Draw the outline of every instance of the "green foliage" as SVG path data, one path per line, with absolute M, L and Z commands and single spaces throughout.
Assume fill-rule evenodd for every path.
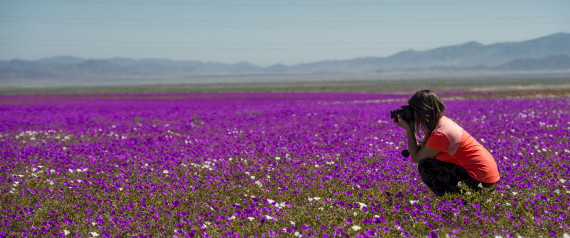
M 284 192 L 279 188 L 284 185 L 278 180 L 290 181 L 286 174 L 255 172 L 227 183 L 222 183 L 214 187 L 191 187 L 192 182 L 207 179 L 211 175 L 204 170 L 189 167 L 165 176 L 159 174 L 141 176 L 134 174 L 122 183 L 123 189 L 109 191 L 95 184 L 99 177 L 94 171 L 45 174 L 45 170 L 23 172 L 23 182 L 17 186 L 4 183 L 0 186 L 0 190 L 11 191 L 1 196 L 1 210 L 13 212 L 17 207 L 30 208 L 34 211 L 26 214 L 24 219 L 12 221 L 7 230 L 18 230 L 26 228 L 30 223 L 41 228 L 46 222 L 60 220 L 62 216 L 69 218 L 74 224 L 62 224 L 60 230 L 67 230 L 87 236 L 94 231 L 101 232 L 100 226 L 110 228 L 107 232 L 124 236 L 133 236 L 137 234 L 175 235 L 176 224 L 202 220 L 205 228 L 195 223 L 186 225 L 182 230 L 188 231 L 192 229 L 205 232 L 212 237 L 221 237 L 228 229 L 245 236 L 257 235 L 294 226 L 302 232 L 302 226 L 332 235 L 338 227 L 352 237 L 369 229 L 390 236 L 411 235 L 420 237 L 434 231 L 443 236 L 447 234 L 455 236 L 454 231 L 464 230 L 458 236 L 480 236 L 482 231 L 492 232 L 506 230 L 513 234 L 528 237 L 535 237 L 553 231 L 562 232 L 554 220 L 542 220 L 536 210 L 556 204 L 568 204 L 570 200 L 559 191 L 543 186 L 517 193 L 500 193 L 489 190 L 475 192 L 464 186 L 463 194 L 447 194 L 441 197 L 436 197 L 424 188 L 417 190 L 403 183 L 386 190 L 370 189 L 359 189 L 339 181 L 317 181 L 313 184 L 297 183 Z M 187 184 L 179 184 L 181 189 L 150 193 L 141 193 L 128 184 L 138 181 L 142 184 L 173 186 L 169 176 L 186 179 Z M 252 215 L 236 216 L 244 207 L 261 211 L 275 220 Z M 262 178 L 268 175 L 273 177 L 261 186 L 246 182 L 248 175 Z M 556 209 L 548 209 L 549 217 L 557 217 L 567 213 L 567 207 L 561 206 Z M 230 219 L 228 224 L 217 218 L 219 216 Z M 273 200 L 273 204 L 269 204 L 261 199 Z M 353 225 L 361 226 L 359 230 L 352 229 Z M 351 225 L 346 222 L 347 218 L 352 220 Z M 376 222 L 375 216 L 383 218 Z M 57 181 L 54 185 L 47 181 Z M 176 201 L 180 206 L 172 206 Z M 235 208 L 238 203 L 241 209 Z M 260 200 L 254 202 L 254 197 Z

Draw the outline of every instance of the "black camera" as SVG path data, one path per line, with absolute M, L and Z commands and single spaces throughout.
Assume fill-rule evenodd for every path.
M 406 106 L 401 106 L 402 109 L 399 109 L 391 110 L 391 118 L 393 119 L 397 118 L 397 115 L 400 115 L 401 118 L 406 121 L 410 121 L 413 119 L 413 115 L 411 107 L 408 105 L 404 105 Z

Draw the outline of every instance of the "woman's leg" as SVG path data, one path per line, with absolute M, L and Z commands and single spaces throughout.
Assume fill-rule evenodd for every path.
M 478 191 L 484 188 L 488 189 L 491 191 L 493 191 L 495 189 L 496 183 L 486 183 L 476 180 L 469 176 L 469 177 L 463 180 L 464 183 L 472 189 L 476 191 Z
M 418 165 L 418 169 L 420 174 L 423 181 L 436 195 L 440 196 L 448 192 L 460 192 L 460 189 L 457 185 L 459 181 L 463 181 L 465 178 L 465 176 L 470 177 L 465 170 L 459 166 L 449 163 L 441 161 L 434 159 L 423 159 Z
M 442 195 L 447 192 L 459 192 L 462 190 L 457 186 L 459 181 L 461 181 L 474 190 L 478 191 L 484 188 L 489 188 L 493 190 L 495 186 L 495 183 L 491 184 L 478 181 L 472 178 L 465 169 L 457 165 L 433 159 L 423 159 L 418 165 L 419 172 L 424 183 L 437 195 Z

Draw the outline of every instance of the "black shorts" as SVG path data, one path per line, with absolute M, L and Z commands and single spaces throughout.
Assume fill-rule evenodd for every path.
M 477 191 L 486 188 L 494 189 L 496 183 L 485 183 L 474 179 L 469 175 L 465 169 L 457 165 L 430 158 L 422 160 L 418 165 L 419 172 L 423 181 L 435 194 L 440 196 L 449 192 L 461 192 L 461 189 L 457 186 L 460 181 L 472 189 Z

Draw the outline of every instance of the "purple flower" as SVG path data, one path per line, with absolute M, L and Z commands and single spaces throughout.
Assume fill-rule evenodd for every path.
M 36 232 L 40 236 L 60 233 L 67 228 L 68 236 L 75 236 L 73 227 L 87 225 L 106 237 L 109 231 L 129 230 L 142 237 L 167 232 L 164 224 L 155 224 L 157 220 L 173 220 L 173 229 L 206 227 L 202 233 L 236 237 L 238 228 L 245 233 L 269 237 L 290 236 L 297 232 L 305 237 L 327 235 L 315 233 L 307 224 L 334 231 L 337 236 L 369 236 L 373 233 L 392 232 L 406 236 L 418 236 L 417 228 L 423 229 L 421 235 L 433 236 L 444 231 L 453 236 L 470 232 L 460 225 L 477 226 L 499 222 L 497 235 L 509 236 L 530 229 L 556 232 L 570 228 L 565 210 L 570 204 L 565 199 L 568 184 L 563 163 L 569 152 L 559 140 L 566 138 L 569 106 L 565 96 L 548 98 L 533 97 L 480 99 L 447 97 L 453 95 L 462 96 L 463 92 L 446 94 L 447 114 L 456 120 L 494 156 L 502 177 L 496 189 L 484 204 L 454 199 L 450 201 L 437 198 L 421 180 L 417 170 L 400 156 L 399 143 L 406 140 L 404 132 L 385 119 L 387 113 L 407 99 L 402 95 L 335 93 L 218 93 L 162 95 L 30 95 L 22 96 L 0 95 L 0 151 L 9 156 L 3 161 L 0 194 L 13 196 L 15 201 L 0 211 L 0 227 L 22 227 L 3 236 Z M 268 231 L 303 210 L 303 206 L 315 206 L 305 220 L 286 232 L 280 230 Z M 345 217 L 345 224 L 328 224 L 331 204 L 336 211 L 332 220 L 359 213 L 356 221 Z M 318 196 L 323 198 L 311 202 L 288 204 L 284 195 L 292 195 L 304 200 Z M 66 201 L 68 208 L 62 211 L 50 206 L 53 199 L 77 197 Z M 33 217 L 40 211 L 48 212 L 46 219 L 32 228 Z M 237 199 L 226 199 L 227 192 L 238 191 L 247 195 Z M 330 196 L 305 192 L 323 188 L 331 192 Z M 421 225 L 405 232 L 401 226 L 411 223 Z M 531 214 L 521 216 L 518 209 L 530 210 Z M 260 219 L 255 228 L 245 224 L 256 224 L 248 218 Z M 362 235 L 350 227 L 354 225 L 362 228 Z M 560 158 L 554 163 L 543 163 L 550 158 Z M 141 194 L 152 199 L 136 198 L 137 193 Z M 275 217 L 279 222 L 271 222 L 266 216 Z M 337 185 L 327 188 L 329 181 Z M 539 194 L 524 191 L 544 191 Z M 190 236 L 177 233 L 179 237 Z
M 549 232 L 549 233 L 552 237 L 556 237 L 556 232 L 552 231 Z

